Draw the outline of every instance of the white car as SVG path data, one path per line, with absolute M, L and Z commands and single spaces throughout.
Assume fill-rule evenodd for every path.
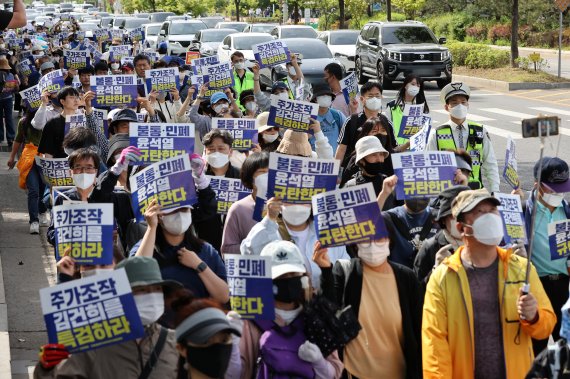
M 215 29 L 234 29 L 238 31 L 239 32 L 244 32 L 244 29 L 249 25 L 245 22 L 227 22 L 223 21 L 225 22 L 218 22 L 215 27 Z
M 346 69 L 350 71 L 354 68 L 354 60 L 356 48 L 356 43 L 360 30 L 334 30 L 332 31 L 324 31 L 319 33 L 317 38 L 324 42 L 328 46 L 334 57 L 338 59 L 342 62 Z
M 179 20 L 165 21 L 162 25 L 157 38 L 157 47 L 163 41 L 165 41 L 167 45 L 167 55 L 185 55 L 188 47 L 195 38 L 196 33 L 199 31 L 207 28 L 206 24 L 199 20 L 192 19 L 190 20 Z
M 32 7 L 35 8 L 40 7 L 44 7 L 45 5 L 46 4 L 42 1 L 33 1 L 32 3 Z
M 149 23 L 144 26 L 145 38 L 150 48 L 155 49 L 157 48 L 157 41 L 158 35 L 162 25 L 162 23 Z
M 236 34 L 231 34 L 225 37 L 219 46 L 217 51 L 220 61 L 229 61 L 232 54 L 237 50 L 243 53 L 246 60 L 255 61 L 252 49 L 252 45 L 260 43 L 267 42 L 274 40 L 270 34 L 266 33 L 234 33 Z

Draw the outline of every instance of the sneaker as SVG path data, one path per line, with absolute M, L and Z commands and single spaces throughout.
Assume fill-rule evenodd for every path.
M 49 226 L 50 220 L 49 222 L 49 217 L 48 212 L 43 213 L 39 214 L 39 225 L 43 227 L 48 226 Z
M 30 234 L 39 234 L 39 223 L 37 222 L 32 222 L 30 225 Z

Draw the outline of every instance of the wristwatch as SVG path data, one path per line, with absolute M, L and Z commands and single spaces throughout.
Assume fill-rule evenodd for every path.
M 196 268 L 195 270 L 197 273 L 201 273 L 207 269 L 208 267 L 206 263 L 202 261 Z
M 204 98 L 204 96 L 200 96 L 200 95 L 196 97 L 196 100 L 203 100 Z

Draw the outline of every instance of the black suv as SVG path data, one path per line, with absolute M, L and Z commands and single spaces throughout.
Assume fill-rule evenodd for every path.
M 396 22 L 384 22 L 374 21 L 366 24 L 361 31 L 356 42 L 355 67 L 356 75 L 360 84 L 365 83 L 370 78 L 375 78 L 386 87 L 390 86 L 393 81 L 403 81 L 407 75 L 414 74 L 427 81 L 437 81 L 438 87 L 442 88 L 452 80 L 452 61 L 450 51 L 441 45 L 447 42 L 445 38 L 436 39 L 432 31 L 423 23 L 414 21 Z

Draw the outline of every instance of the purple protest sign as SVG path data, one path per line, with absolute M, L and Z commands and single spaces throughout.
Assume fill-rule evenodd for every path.
M 236 179 L 214 176 L 210 176 L 210 186 L 216 194 L 217 206 L 217 214 L 226 214 L 233 203 L 250 195 L 252 191 L 245 187 L 243 185 L 240 179 Z
M 217 129 L 224 130 L 231 134 L 233 138 L 232 148 L 239 151 L 250 151 L 258 142 L 257 123 L 257 119 L 239 118 L 212 118 L 212 128 Z
M 504 238 L 503 238 L 506 245 L 511 245 L 517 241 L 521 241 L 526 244 L 527 243 L 525 221 L 520 196 L 516 195 L 499 193 L 495 193 L 494 196 L 502 203 L 498 208 L 503 219 Z
M 567 219 L 565 220 L 549 223 L 547 227 L 549 239 L 549 244 L 550 250 L 551 260 L 556 260 L 568 257 L 570 254 L 570 220 Z
M 137 90 L 137 80 L 135 75 L 106 75 L 102 76 L 91 76 L 90 80 L 91 90 L 96 94 L 92 102 L 92 106 L 96 108 L 107 108 L 111 106 L 116 107 L 135 107 L 137 104 L 136 100 L 139 96 Z
M 156 123 L 138 123 L 130 122 L 129 129 L 130 144 L 139 148 L 141 152 L 141 160 L 133 164 L 140 165 L 144 165 L 160 161 L 183 154 L 192 154 L 194 149 L 194 124 L 178 124 Z

